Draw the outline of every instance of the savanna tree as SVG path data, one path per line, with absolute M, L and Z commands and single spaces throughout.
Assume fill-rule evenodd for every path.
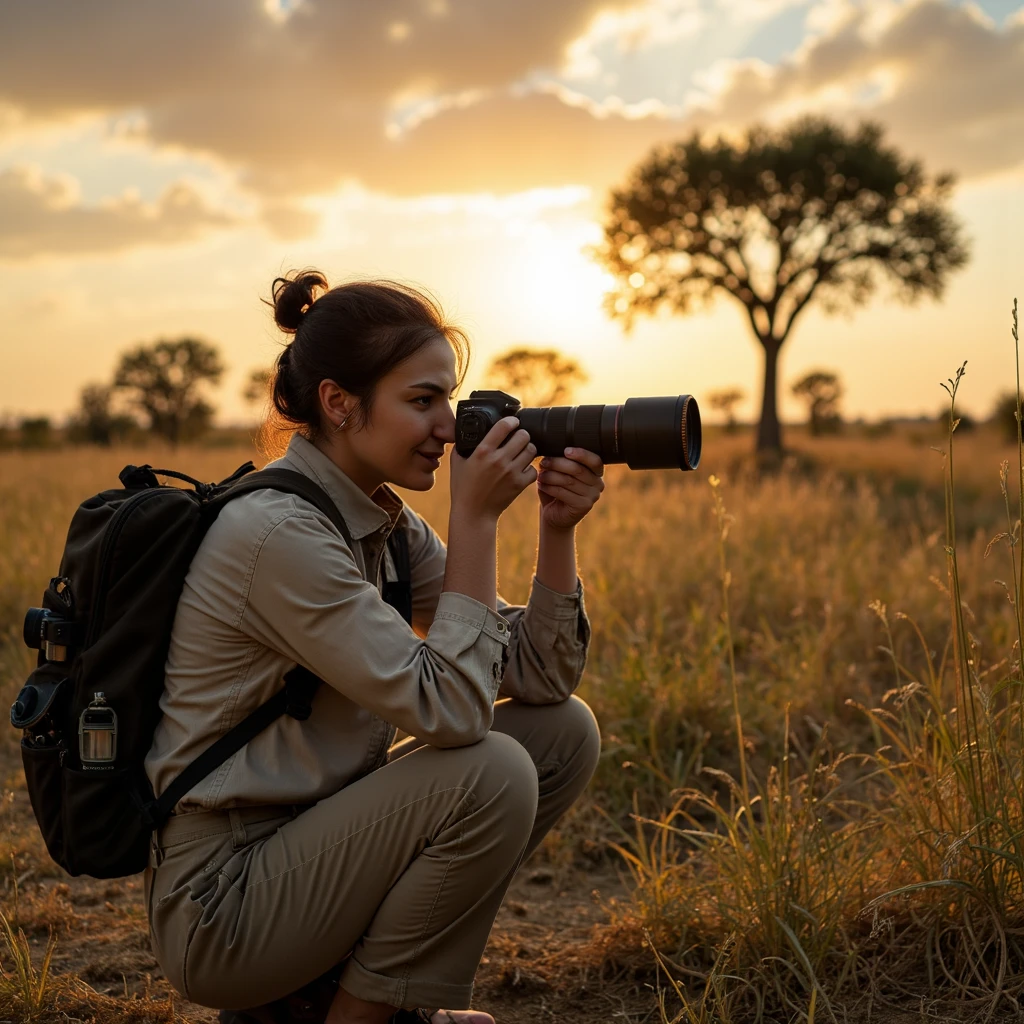
M 1020 406 L 1019 396 L 1015 395 L 1012 390 L 999 395 L 994 403 L 990 420 L 998 429 L 999 433 L 1008 443 L 1015 444 L 1018 438 L 1018 426 L 1017 417 Z
M 202 397 L 204 386 L 218 383 L 224 368 L 215 346 L 193 338 L 183 338 L 176 340 L 161 340 L 149 346 L 140 346 L 124 354 L 115 372 L 114 388 L 124 392 L 129 402 L 147 417 L 149 429 L 173 445 L 197 437 L 208 429 L 215 409 Z
M 488 384 L 516 396 L 524 406 L 543 407 L 567 403 L 576 385 L 587 380 L 588 376 L 577 361 L 553 349 L 516 348 L 497 357 L 490 363 L 487 373 Z
M 638 314 L 652 315 L 663 309 L 684 314 L 724 293 L 742 306 L 765 357 L 761 416 L 757 436 L 758 452 L 778 452 L 782 443 L 777 401 L 777 357 L 800 315 L 813 300 L 829 313 L 862 305 L 885 280 L 903 300 L 940 296 L 951 272 L 967 263 L 968 254 L 959 224 L 949 207 L 954 178 L 946 173 L 930 178 L 919 164 L 884 143 L 882 128 L 869 122 L 850 130 L 822 118 L 804 118 L 779 129 L 751 128 L 742 138 L 709 140 L 697 135 L 653 152 L 635 170 L 626 185 L 613 191 L 603 239 L 595 253 L 617 282 L 607 297 L 608 312 L 629 326 Z
M 97 383 L 84 385 L 80 393 L 79 408 L 68 424 L 69 433 L 74 439 L 82 442 L 104 446 L 109 446 L 116 440 L 124 440 L 136 425 L 134 420 L 129 415 L 115 412 L 112 408 L 113 390 L 111 386 Z
M 258 368 L 250 371 L 241 395 L 246 402 L 253 405 L 266 402 L 270 394 L 271 383 L 273 379 L 273 368 Z
M 836 374 L 828 371 L 810 371 L 792 385 L 792 394 L 805 402 L 808 408 L 808 418 L 811 435 L 817 436 L 838 425 L 840 420 L 839 403 L 843 393 L 843 387 Z
M 707 401 L 710 408 L 724 415 L 726 419 L 726 431 L 732 433 L 736 429 L 735 408 L 745 397 L 745 392 L 739 387 L 727 387 L 711 392 L 707 396 Z

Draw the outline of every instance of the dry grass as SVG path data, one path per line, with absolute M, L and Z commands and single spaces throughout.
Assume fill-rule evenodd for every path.
M 584 863 L 613 838 L 634 874 L 635 897 L 611 906 L 613 922 L 592 948 L 607 963 L 641 970 L 654 963 L 648 941 L 661 957 L 665 1020 L 717 1022 L 864 1019 L 868 1006 L 935 1007 L 954 999 L 970 1014 L 1014 1010 L 1021 986 L 1018 853 L 1021 829 L 1019 619 L 994 577 L 1012 578 L 1005 552 L 985 550 L 1005 522 L 998 463 L 1016 454 L 983 429 L 957 439 L 956 558 L 953 589 L 944 505 L 942 438 L 937 429 L 911 427 L 881 438 L 788 436 L 795 453 L 776 475 L 758 476 L 748 464 L 749 436 L 708 435 L 704 465 L 695 474 L 608 472 L 609 488 L 579 532 L 579 558 L 595 635 L 583 691 L 601 721 L 606 746 L 592 798 L 546 847 L 557 870 Z M 3 452 L 0 457 L 0 664 L 5 694 L 15 690 L 32 662 L 19 641 L 21 617 L 56 569 L 68 520 L 80 498 L 112 484 L 127 461 L 171 465 L 204 479 L 220 479 L 256 453 L 239 449 Z M 68 903 L 31 834 L 8 829 L 6 911 L 14 924 L 13 881 L 31 872 L 18 898 L 18 923 L 38 936 L 74 934 L 90 908 Z M 525 601 L 535 558 L 536 505 L 524 495 L 502 519 L 501 590 L 509 600 Z M 106 1020 L 102 1000 L 115 998 L 62 975 L 48 986 L 67 1014 Z M 119 1020 L 172 1020 L 166 994 L 135 989 Z M 405 496 L 445 535 L 448 483 L 442 475 L 434 492 Z M 7 733 L 4 763 L 13 765 L 17 738 Z M 1006 499 L 1016 502 L 1012 473 Z

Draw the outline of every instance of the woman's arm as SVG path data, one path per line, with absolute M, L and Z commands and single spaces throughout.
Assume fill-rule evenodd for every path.
M 536 571 L 536 577 L 545 586 L 555 592 L 568 595 L 576 592 L 578 578 L 575 545 L 575 526 L 564 528 L 553 526 L 546 522 L 542 510 L 539 531 L 538 553 Z
M 497 603 L 496 592 L 496 563 L 497 519 L 490 520 L 475 516 L 460 515 L 457 509 L 453 509 L 449 519 L 449 537 L 442 590 L 460 593 L 475 599 L 495 611 Z

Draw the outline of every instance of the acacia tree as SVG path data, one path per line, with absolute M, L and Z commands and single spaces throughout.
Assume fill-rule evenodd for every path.
M 140 346 L 123 355 L 115 373 L 114 388 L 125 392 L 130 403 L 147 416 L 149 429 L 174 445 L 197 436 L 209 428 L 214 410 L 202 396 L 203 384 L 217 384 L 224 370 L 217 348 L 191 337 L 175 340 L 161 340 L 150 346 Z
M 810 432 L 814 436 L 818 436 L 830 428 L 839 425 L 839 402 L 843 394 L 843 388 L 836 373 L 818 370 L 809 372 L 792 385 L 793 395 L 804 400 L 808 407 Z
M 589 378 L 577 361 L 552 349 L 515 348 L 493 359 L 487 373 L 489 383 L 512 394 L 520 400 L 524 406 L 543 407 L 563 404 L 568 401 L 574 387 Z
M 710 392 L 707 396 L 709 406 L 714 410 L 723 414 L 726 418 L 726 431 L 730 433 L 734 432 L 736 427 L 735 408 L 745 397 L 745 393 L 740 387 L 729 387 Z
M 97 445 L 110 446 L 114 440 L 124 440 L 136 424 L 132 417 L 121 413 L 114 412 L 112 408 L 113 388 L 109 385 L 93 383 L 84 386 L 80 393 L 79 409 L 69 424 L 69 431 L 78 440 Z
M 775 130 L 755 126 L 740 141 L 702 139 L 700 134 L 652 153 L 635 171 L 625 187 L 613 191 L 603 239 L 594 252 L 617 282 L 606 298 L 608 312 L 630 325 L 637 314 L 653 314 L 663 309 L 685 314 L 723 292 L 741 304 L 765 356 L 762 409 L 757 438 L 757 451 L 779 452 L 782 442 L 777 403 L 778 354 L 802 311 L 815 299 L 828 312 L 862 305 L 886 278 L 902 300 L 941 295 L 949 273 L 966 263 L 968 255 L 959 224 L 948 208 L 954 179 L 948 173 L 929 178 L 918 161 L 909 160 L 883 142 L 882 128 L 869 122 L 849 130 L 822 118 L 805 118 Z
M 274 372 L 272 367 L 251 369 L 241 395 L 248 404 L 254 405 L 266 401 L 269 395 Z

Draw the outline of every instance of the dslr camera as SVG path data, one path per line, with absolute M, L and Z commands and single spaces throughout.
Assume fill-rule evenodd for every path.
M 521 427 L 527 431 L 540 456 L 562 456 L 566 447 L 578 447 L 598 454 L 605 464 L 625 463 L 632 469 L 696 469 L 701 453 L 701 422 L 697 401 L 690 395 L 627 399 L 623 405 L 588 405 L 525 409 L 517 399 L 500 390 L 476 390 L 456 406 L 455 447 L 459 455 L 468 457 L 497 421 L 508 415 L 517 416 Z

